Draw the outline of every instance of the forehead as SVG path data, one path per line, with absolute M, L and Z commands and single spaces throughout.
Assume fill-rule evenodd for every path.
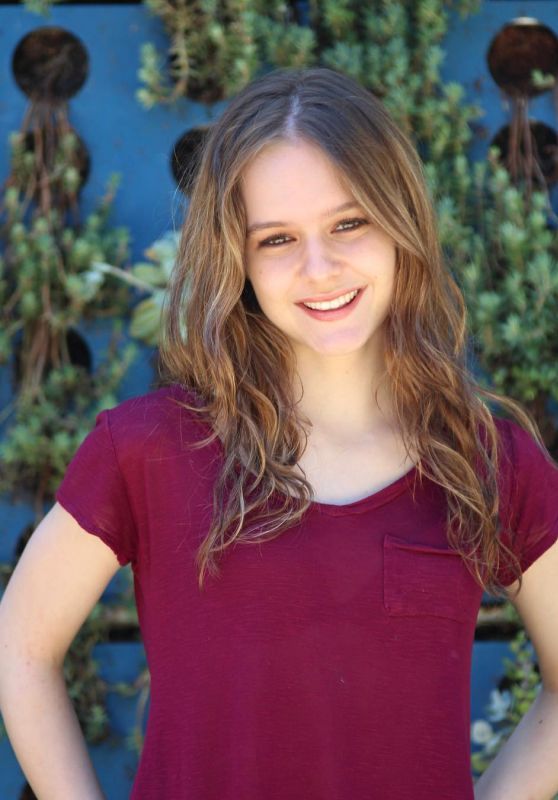
M 345 184 L 342 173 L 329 157 L 319 146 L 305 141 L 280 141 L 268 145 L 255 156 L 244 169 L 241 178 L 240 187 L 249 222 L 257 214 L 275 214 L 278 219 L 292 218 L 293 214 L 310 213 L 320 216 L 328 209 L 353 198 Z

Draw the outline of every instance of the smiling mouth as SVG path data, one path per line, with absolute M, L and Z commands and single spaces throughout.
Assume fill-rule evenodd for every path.
M 359 289 L 355 289 L 332 300 L 319 302 L 303 302 L 300 304 L 312 310 L 324 311 L 335 310 L 349 305 L 357 296 L 361 290 Z

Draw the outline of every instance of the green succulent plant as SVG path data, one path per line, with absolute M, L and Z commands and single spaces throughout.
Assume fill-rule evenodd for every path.
M 105 275 L 112 275 L 150 295 L 142 300 L 134 307 L 131 317 L 130 334 L 135 338 L 151 346 L 156 346 L 159 341 L 162 305 L 170 277 L 177 255 L 179 233 L 169 231 L 143 252 L 152 262 L 138 262 L 128 271 L 103 262 L 93 262 L 91 269 L 92 274 L 100 277 L 94 279 L 102 281 Z
M 0 410 L 0 422 L 6 423 L 0 443 L 0 492 L 29 502 L 35 514 L 31 530 L 23 532 L 13 557 L 15 562 L 44 515 L 78 446 L 92 429 L 98 412 L 119 402 L 117 390 L 138 349 L 135 343 L 122 346 L 123 319 L 130 304 L 129 287 L 111 277 L 103 283 L 91 270 L 91 263 L 103 259 L 124 267 L 129 258 L 129 234 L 126 228 L 111 226 L 109 217 L 119 178 L 112 175 L 107 190 L 92 213 L 80 223 L 78 199 L 87 163 L 81 143 L 69 124 L 65 107 L 48 97 L 32 97 L 21 130 L 10 134 L 10 166 L 0 201 L 0 364 L 12 366 L 12 380 L 16 389 L 10 402 Z M 107 637 L 108 625 L 93 611 L 65 658 L 64 673 L 83 731 L 90 742 L 98 741 L 109 734 L 103 688 L 90 652 L 101 635 Z M 96 322 L 105 318 L 112 333 L 107 360 L 95 366 L 87 362 L 82 322 Z M 8 582 L 16 563 L 0 564 L 2 583 Z M 72 349 L 82 333 L 79 354 Z
M 146 7 L 151 14 L 160 18 L 169 38 L 169 47 L 165 58 L 149 41 L 143 44 L 140 52 L 141 66 L 137 75 L 143 85 L 136 91 L 136 98 L 144 108 L 148 109 L 159 103 L 173 103 L 184 96 L 207 104 L 231 97 L 267 66 L 306 66 L 314 61 L 315 35 L 310 27 L 298 24 L 293 5 L 282 0 L 198 0 L 171 4 L 164 0 L 145 0 Z
M 551 450 L 557 446 L 556 431 L 548 410 L 549 400 L 558 401 L 558 368 L 556 361 L 558 338 L 555 321 L 558 311 L 558 238 L 555 231 L 556 219 L 546 192 L 534 191 L 528 200 L 519 187 L 514 185 L 502 163 L 497 149 L 492 149 L 487 160 L 470 165 L 462 155 L 454 160 L 450 194 L 439 191 L 434 170 L 428 171 L 433 192 L 436 196 L 440 236 L 451 267 L 464 292 L 476 357 L 484 374 L 483 383 L 524 402 L 535 416 Z

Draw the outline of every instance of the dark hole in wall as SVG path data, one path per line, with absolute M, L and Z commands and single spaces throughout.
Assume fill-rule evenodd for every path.
M 128 626 L 119 626 L 118 629 L 108 628 L 104 640 L 110 643 L 129 642 L 139 643 L 143 641 L 142 638 L 141 633 L 138 627 L 134 625 Z
M 487 61 L 490 72 L 498 86 L 509 96 L 534 96 L 548 90 L 534 86 L 531 77 L 532 71 L 539 69 L 542 73 L 556 75 L 558 71 L 558 39 L 553 30 L 530 17 L 519 17 L 503 27 L 492 41 L 487 54 Z
M 174 178 L 179 188 L 186 196 L 190 196 L 203 147 L 209 131 L 208 127 L 201 126 L 190 129 L 177 140 L 173 147 L 171 159 L 171 170 Z
M 511 640 L 517 631 L 517 626 L 512 623 L 503 623 L 499 621 L 493 625 L 485 625 L 475 630 L 474 639 L 475 642 L 490 641 L 507 641 Z
M 22 554 L 34 531 L 34 526 L 31 524 L 25 527 L 22 532 L 18 538 L 14 551 L 14 564 L 18 561 Z
M 19 795 L 18 800 L 39 800 L 36 796 L 28 783 L 26 782 L 20 794 Z
M 79 38 L 62 28 L 53 26 L 45 26 L 32 31 L 22 38 L 14 50 L 12 61 L 12 68 L 15 80 L 20 89 L 31 99 L 49 101 L 53 103 L 65 101 L 75 95 L 83 86 L 87 78 L 89 62 L 87 50 Z
M 555 184 L 558 179 L 558 136 L 555 130 L 541 122 L 530 121 L 529 125 L 538 163 L 547 186 Z M 491 142 L 491 146 L 496 146 L 500 151 L 502 163 L 508 166 L 510 154 L 510 135 L 511 129 L 510 125 L 506 125 L 497 133 Z M 519 152 L 525 158 L 526 148 L 524 137 L 519 141 Z M 532 178 L 537 179 L 537 175 L 533 174 Z
M 87 374 L 91 374 L 92 370 L 92 358 L 89 346 L 85 340 L 77 330 L 70 328 L 66 332 L 66 342 L 70 363 L 76 366 L 81 366 L 86 370 Z M 22 342 L 21 331 L 14 337 L 13 358 L 13 383 L 16 390 L 20 385 L 22 376 L 21 357 Z M 52 367 L 48 361 L 45 367 L 45 377 L 49 373 Z

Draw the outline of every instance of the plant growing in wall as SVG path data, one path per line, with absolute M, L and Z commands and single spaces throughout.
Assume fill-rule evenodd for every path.
M 546 192 L 534 191 L 529 198 L 513 182 L 500 161 L 497 150 L 492 150 L 487 161 L 470 166 L 463 157 L 456 159 L 452 193 L 438 198 L 438 215 L 441 237 L 451 264 L 462 286 L 466 298 L 474 344 L 484 383 L 518 399 L 527 406 L 539 425 L 547 446 L 556 454 L 558 450 L 557 430 L 548 410 L 549 399 L 558 400 L 558 369 L 556 362 L 558 335 L 555 322 L 558 311 L 558 240 L 548 221 L 554 217 Z
M 135 263 L 130 270 L 124 270 L 115 265 L 102 262 L 93 262 L 92 269 L 99 275 L 99 281 L 103 281 L 107 275 L 112 275 L 145 293 L 149 296 L 136 304 L 131 314 L 130 333 L 132 337 L 154 348 L 158 345 L 161 325 L 161 314 L 164 296 L 177 255 L 179 232 L 169 231 L 147 248 L 143 254 L 151 261 Z
M 144 0 L 148 11 L 161 19 L 169 39 L 169 48 L 165 60 L 152 43 L 145 43 L 141 50 L 141 67 L 137 75 L 144 85 L 137 91 L 137 99 L 147 109 L 158 103 L 174 103 L 178 98 L 187 97 L 207 104 L 232 96 L 251 80 L 265 63 L 284 66 L 304 65 L 311 62 L 314 37 L 310 29 L 299 26 L 291 5 L 280 0 L 265 3 L 261 0 L 200 0 L 196 2 L 157 0 Z
M 21 0 L 22 4 L 28 12 L 46 17 L 50 16 L 50 12 L 53 5 L 57 5 L 65 1 L 63 0 Z
M 60 29 L 47 29 L 33 39 L 23 39 L 14 54 L 14 62 L 24 62 L 26 69 L 15 75 L 31 101 L 20 130 L 10 135 L 11 166 L 0 197 L 0 364 L 11 368 L 14 398 L 0 413 L 5 428 L 0 446 L 0 491 L 9 497 L 31 497 L 35 518 L 13 557 L 15 562 L 44 514 L 45 504 L 50 504 L 71 457 L 92 426 L 99 411 L 118 402 L 116 394 L 119 383 L 135 357 L 137 345 L 121 347 L 122 323 L 130 301 L 128 287 L 111 277 L 104 283 L 90 266 L 94 260 L 109 260 L 123 267 L 129 258 L 129 234 L 125 228 L 112 228 L 108 222 L 118 178 L 114 175 L 97 208 L 81 223 L 79 217 L 79 193 L 88 173 L 87 150 L 68 122 L 64 91 L 74 91 L 72 66 L 57 54 L 55 45 L 63 43 L 60 53 L 77 53 L 76 39 Z M 91 648 L 107 634 L 106 613 L 96 608 L 69 650 L 63 668 L 83 731 L 90 741 L 98 741 L 109 734 L 104 702 L 105 687 L 91 661 Z M 87 344 L 79 332 L 80 322 L 109 318 L 113 334 L 106 360 L 94 370 Z M 37 53 L 44 44 L 51 60 L 38 58 L 42 65 L 35 83 Z M 2 565 L 3 580 L 8 581 L 15 563 Z
M 352 76 L 381 99 L 399 125 L 414 141 L 424 161 L 431 163 L 443 176 L 448 170 L 455 155 L 464 153 L 472 137 L 471 124 L 483 113 L 479 107 L 464 103 L 464 90 L 460 83 L 442 81 L 440 70 L 444 57 L 443 44 L 450 22 L 450 11 L 457 10 L 463 17 L 478 10 L 480 0 L 418 0 L 414 3 L 377 1 L 360 5 L 356 0 L 309 0 L 311 25 L 316 31 L 319 63 Z
M 113 341 L 108 362 L 100 367 L 96 376 L 84 375 L 83 351 L 77 351 L 80 338 L 76 331 L 81 320 L 124 315 L 129 303 L 128 291 L 122 283 L 114 280 L 104 286 L 90 265 L 95 258 L 106 258 L 123 265 L 128 257 L 128 232 L 124 229 L 109 229 L 108 218 L 116 185 L 115 177 L 98 208 L 80 227 L 64 225 L 63 213 L 54 206 L 44 211 L 30 206 L 27 176 L 37 174 L 37 168 L 30 167 L 34 152 L 21 153 L 21 133 L 11 137 L 14 166 L 0 205 L 0 242 L 4 245 L 0 263 L 0 363 L 7 363 L 12 358 L 18 390 L 12 403 L 1 412 L 3 419 L 14 413 L 13 424 L 9 426 L 0 448 L 3 459 L 3 470 L 0 476 L 0 491 L 7 493 L 16 488 L 34 491 L 38 525 L 45 500 L 52 495 L 74 450 L 91 426 L 91 415 L 115 400 L 116 387 L 134 357 L 135 347 L 130 347 L 118 358 L 111 358 L 117 342 Z M 121 335 L 122 323 L 114 327 L 115 335 Z M 68 413 L 60 420 L 60 409 L 68 409 Z M 72 364 L 72 355 L 82 364 Z

